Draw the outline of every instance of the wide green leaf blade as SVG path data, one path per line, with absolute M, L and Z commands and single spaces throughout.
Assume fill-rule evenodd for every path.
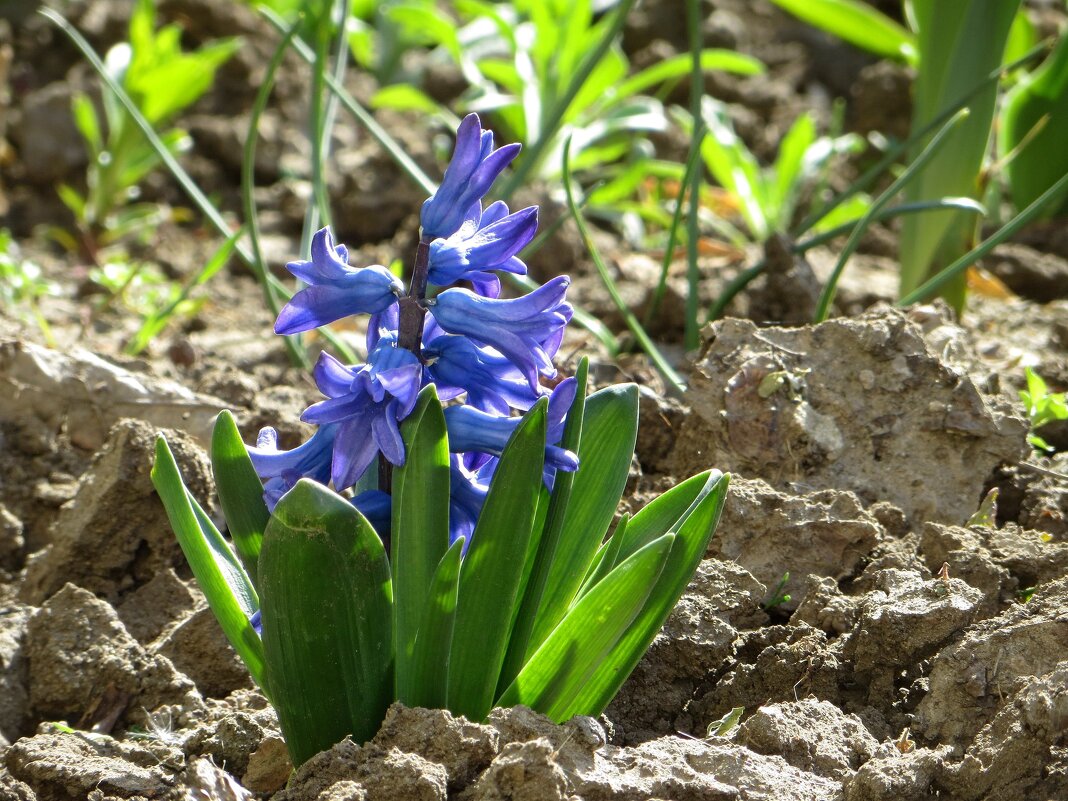
M 449 665 L 448 708 L 475 721 L 483 720 L 491 709 L 505 653 L 541 489 L 546 433 L 546 401 L 543 397 L 527 414 L 510 439 L 498 465 L 461 569 L 455 625 Z
M 298 765 L 350 734 L 360 744 L 374 736 L 392 699 L 393 678 L 391 575 L 384 548 L 375 530 L 350 502 L 316 482 L 303 478 L 278 503 L 264 534 L 259 569 L 262 592 L 262 636 L 272 700 L 294 765 Z
M 857 0 L 771 0 L 777 5 L 800 19 L 845 41 L 879 56 L 897 59 L 912 65 L 917 61 L 917 48 L 914 36 L 906 29 L 868 4 Z
M 578 453 L 580 465 L 574 476 L 570 498 L 536 618 L 527 653 L 533 652 L 549 634 L 563 616 L 578 591 L 614 516 L 627 480 L 636 439 L 638 420 L 638 387 L 627 383 L 603 389 L 587 398 Z
M 531 658 L 497 703 L 502 707 L 523 704 L 547 715 L 559 724 L 571 716 L 574 700 L 601 665 L 606 656 L 625 634 L 635 617 L 641 610 L 656 582 L 675 539 L 674 535 L 668 534 L 653 542 L 623 562 L 573 607 Z
M 576 603 L 617 565 L 622 561 L 619 557 L 620 550 L 630 519 L 629 513 L 623 513 L 611 536 L 598 550 L 597 555 L 582 584 L 574 603 Z
M 679 521 L 684 518 L 687 512 L 700 497 L 712 475 L 712 471 L 706 471 L 686 480 L 660 495 L 636 513 L 630 521 L 623 535 L 613 566 L 648 543 L 666 533 Z
M 242 563 L 254 585 L 258 586 L 258 560 L 263 534 L 270 516 L 263 497 L 263 486 L 254 468 L 232 414 L 225 409 L 217 418 L 213 429 L 210 454 L 214 477 L 227 527 Z
M 687 76 L 692 70 L 692 58 L 687 52 L 657 62 L 653 65 L 642 70 L 624 81 L 609 93 L 609 101 L 618 102 L 630 96 L 647 90 L 668 81 Z M 703 71 L 721 70 L 738 74 L 752 75 L 765 73 L 765 65 L 758 59 L 735 51 L 719 49 L 704 49 L 700 55 L 700 66 Z
M 449 660 L 455 620 L 459 576 L 464 543 L 463 538 L 458 538 L 444 555 L 435 572 L 426 601 L 411 659 L 409 698 L 405 701 L 408 705 L 429 708 L 444 708 L 447 702 Z
M 434 386 L 423 389 L 414 409 L 400 428 L 405 442 L 406 463 L 393 471 L 392 498 L 391 552 L 394 600 L 394 643 L 396 662 L 396 691 L 398 699 L 410 705 L 416 703 L 410 699 L 414 688 L 412 672 L 413 649 L 435 573 L 449 545 L 449 520 L 450 474 L 448 441 L 445 420 Z
M 566 719 L 574 714 L 600 715 L 648 649 L 688 584 L 705 553 L 721 514 L 730 476 L 713 470 L 709 475 L 698 497 L 672 529 L 675 539 L 656 586 L 629 628 L 570 704 L 554 710 L 557 719 Z
M 576 473 L 557 471 L 552 492 L 547 504 L 539 503 L 539 517 L 544 517 L 542 526 L 535 525 L 527 560 L 520 598 L 504 664 L 499 679 L 499 690 L 510 684 L 522 667 L 528 652 L 528 646 L 553 561 L 559 544 Z M 580 360 L 576 376 L 576 394 L 568 414 L 560 446 L 577 453 L 580 448 L 586 401 L 588 357 Z
M 178 467 L 164 437 L 160 434 L 156 443 L 156 457 L 151 473 L 151 479 L 164 505 L 171 525 L 195 577 L 226 637 L 248 668 L 255 682 L 265 690 L 264 651 L 259 637 L 249 621 L 252 615 L 259 610 L 259 600 L 253 584 L 222 536 L 191 497 L 182 480 Z

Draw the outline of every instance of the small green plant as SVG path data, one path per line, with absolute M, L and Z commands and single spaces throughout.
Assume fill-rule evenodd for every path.
M 87 94 L 75 94 L 72 105 L 74 119 L 90 153 L 84 194 L 63 183 L 58 189 L 61 199 L 74 215 L 77 235 L 54 229 L 51 234 L 72 250 L 78 249 L 95 260 L 100 249 L 128 236 L 149 234 L 166 216 L 159 204 L 137 202 L 140 181 L 161 163 L 160 157 L 127 111 L 110 90 L 102 93 L 103 116 Z M 137 0 L 129 22 L 128 41 L 115 45 L 107 54 L 104 64 L 110 77 L 121 85 L 145 119 L 155 126 L 165 125 L 209 89 L 219 66 L 238 48 L 239 40 L 229 39 L 215 42 L 190 53 L 180 49 L 181 28 L 174 24 L 156 29 L 154 0 Z M 191 142 L 184 130 L 173 128 L 160 135 L 171 155 L 185 151 Z
M 744 221 L 746 234 L 729 227 L 730 237 L 737 245 L 749 241 L 763 242 L 775 233 L 787 233 L 791 227 L 799 198 L 806 187 L 815 183 L 834 156 L 857 152 L 864 147 L 864 140 L 855 134 L 836 136 L 818 136 L 814 117 L 807 112 L 800 115 L 781 141 L 778 154 L 773 164 L 764 168 L 736 133 L 724 103 L 705 96 L 702 105 L 702 117 L 708 129 L 700 144 L 701 156 L 710 174 L 727 193 Z M 823 218 L 817 231 L 832 227 L 845 220 L 858 218 L 868 207 L 863 195 L 856 195 L 851 204 L 839 207 L 834 215 Z
M 790 574 L 787 570 L 783 575 L 769 595 L 768 600 L 764 605 L 765 611 L 769 611 L 785 603 L 790 603 L 792 596 L 788 593 L 784 592 L 786 586 L 789 581 Z
M 59 293 L 55 283 L 43 277 L 41 268 L 35 263 L 22 257 L 8 229 L 0 229 L 0 305 L 17 313 L 20 307 L 28 309 L 30 316 L 42 333 L 49 345 L 54 346 L 55 342 L 49 324 L 40 309 L 39 302 L 40 298 Z
M 1025 407 L 1030 423 L 1030 431 L 1027 441 L 1037 450 L 1049 453 L 1054 449 L 1035 432 L 1042 426 L 1052 421 L 1068 419 L 1068 404 L 1065 393 L 1050 393 L 1046 381 L 1030 368 L 1026 368 L 1026 389 L 1020 391 L 1019 396 Z
M 622 160 L 629 169 L 638 161 L 651 160 L 642 142 L 646 133 L 665 130 L 671 124 L 661 101 L 648 93 L 668 90 L 691 71 L 691 57 L 683 53 L 633 74 L 616 35 L 633 0 L 599 5 L 599 18 L 592 0 L 515 0 L 509 3 L 462 2 L 456 5 L 461 24 L 430 3 L 392 3 L 385 14 L 404 30 L 416 31 L 459 65 L 469 86 L 458 102 L 462 109 L 490 115 L 510 138 L 524 144 L 526 150 L 517 163 L 517 172 L 500 193 L 506 199 L 524 177 L 559 178 L 564 143 L 571 139 L 571 160 L 574 171 L 599 170 Z M 753 58 L 727 50 L 705 49 L 699 55 L 701 69 L 753 74 L 764 71 L 763 65 Z M 441 111 L 434 101 L 409 86 L 389 86 L 379 91 L 374 103 L 428 112 Z
M 1062 32 L 1054 51 L 1036 70 L 1023 76 L 1006 96 L 1000 118 L 999 155 L 1003 161 L 1013 203 L 1018 209 L 1030 205 L 1053 186 L 1060 176 L 1068 173 L 1068 149 L 1063 145 L 1068 139 L 1068 30 Z M 1050 201 L 1042 213 L 1047 217 L 1068 212 L 1068 191 L 1063 191 L 1061 196 Z

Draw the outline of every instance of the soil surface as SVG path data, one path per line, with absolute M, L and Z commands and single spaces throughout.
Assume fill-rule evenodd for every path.
M 275 801 L 496 800 L 1010 801 L 1068 799 L 1068 438 L 1062 428 L 1043 432 L 1060 453 L 1036 456 L 1017 392 L 1030 365 L 1057 389 L 1068 387 L 1068 237 L 1064 220 L 1038 225 L 993 253 L 960 319 L 940 304 L 894 309 L 896 230 L 880 227 L 866 237 L 828 322 L 809 326 L 814 285 L 834 264 L 830 248 L 808 253 L 771 271 L 704 330 L 699 351 L 681 352 L 684 260 L 674 267 L 657 336 L 690 385 L 683 398 L 668 397 L 648 362 L 634 354 L 612 361 L 577 327 L 560 350 L 565 375 L 587 353 L 596 384 L 632 379 L 642 385 L 642 429 L 625 507 L 634 507 L 692 474 L 713 466 L 734 474 L 726 511 L 706 558 L 655 644 L 603 717 L 556 725 L 527 709 L 496 710 L 481 724 L 439 711 L 394 707 L 372 742 L 342 742 L 292 773 L 273 712 L 225 641 L 188 570 L 149 479 L 154 437 L 163 429 L 195 496 L 209 502 L 215 490 L 204 449 L 214 414 L 230 407 L 246 436 L 274 424 L 289 447 L 308 434 L 297 416 L 317 395 L 307 375 L 290 367 L 253 278 L 235 263 L 210 283 L 200 310 L 173 323 L 136 359 L 122 353 L 141 320 L 126 302 L 102 303 L 89 260 L 47 244 L 40 226 L 70 223 L 54 185 L 84 181 L 85 153 L 69 115 L 71 93 L 95 84 L 69 41 L 17 0 L 0 21 L 0 217 L 56 290 L 39 301 L 51 340 L 23 305 L 0 308 L 0 801 L 271 798 Z M 849 128 L 900 136 L 908 113 L 909 74 L 807 29 L 762 2 L 724 0 L 706 5 L 705 43 L 741 49 L 767 61 L 769 74 L 750 78 L 708 76 L 706 91 L 728 102 L 740 134 L 766 159 L 798 112 L 811 108 L 825 124 L 834 96 L 846 97 Z M 276 37 L 246 6 L 202 0 L 160 0 L 160 17 L 185 23 L 190 43 L 237 33 L 246 44 L 222 70 L 214 89 L 180 120 L 196 143 L 184 162 L 206 192 L 238 217 L 241 148 L 249 109 Z M 336 128 L 330 186 L 338 231 L 357 263 L 385 263 L 412 251 L 421 196 L 363 130 L 344 117 Z M 276 268 L 295 255 L 307 197 L 306 70 L 295 58 L 283 73 L 262 125 L 257 187 L 265 246 Z M 622 323 L 569 222 L 529 262 L 535 278 L 573 274 L 571 300 L 622 332 Z M 170 279 L 188 279 L 219 243 L 192 215 L 174 215 L 150 244 L 132 249 Z M 625 32 L 631 62 L 644 65 L 686 48 L 676 8 L 666 0 L 639 5 Z M 633 309 L 641 313 L 653 290 L 659 263 L 606 228 L 595 233 Z M 101 52 L 123 36 L 128 2 L 76 0 L 62 9 Z M 431 143 L 446 132 L 415 116 L 381 113 L 379 119 L 432 175 L 441 174 Z M 701 258 L 705 302 L 763 252 L 720 246 Z M 142 198 L 183 207 L 181 190 L 162 172 L 147 179 Z M 419 61 L 413 75 L 446 96 L 459 76 Z M 544 226 L 563 213 L 555 187 L 534 187 Z M 979 526 L 968 523 L 991 488 L 999 491 L 996 516 Z M 348 88 L 365 100 L 375 84 L 353 71 Z M 667 135 L 654 144 L 676 160 L 686 143 Z M 741 724 L 717 734 L 718 722 L 741 707 Z M 859 164 L 844 163 L 833 181 L 844 186 Z M 341 327 L 338 335 L 359 349 L 361 332 Z

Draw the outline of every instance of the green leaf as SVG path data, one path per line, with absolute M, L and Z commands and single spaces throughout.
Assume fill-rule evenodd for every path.
M 621 83 L 611 93 L 611 101 L 615 102 L 666 82 L 686 76 L 692 71 L 692 60 L 689 54 L 681 54 L 658 62 L 642 70 Z M 719 49 L 704 49 L 699 57 L 702 71 L 725 71 L 737 74 L 750 75 L 765 73 L 765 66 L 759 59 L 734 51 Z
M 262 595 L 262 634 L 271 697 L 294 765 L 299 767 L 308 758 L 350 735 L 360 744 L 370 739 L 378 730 L 392 697 L 393 660 L 392 647 L 392 594 L 389 565 L 382 543 L 370 523 L 347 500 L 317 483 L 303 478 L 278 502 L 264 536 L 259 566 Z
M 583 581 L 582 586 L 576 596 L 575 603 L 580 599 L 622 561 L 619 557 L 621 546 L 625 538 L 631 517 L 629 513 L 623 513 L 610 538 L 598 549 L 597 556 Z
M 422 390 L 415 408 L 402 425 L 402 435 L 405 443 L 406 463 L 393 471 L 391 541 L 394 599 L 394 629 L 396 664 L 396 694 L 398 699 L 410 705 L 413 691 L 412 661 L 417 634 L 437 568 L 449 546 L 450 465 L 447 434 L 444 416 L 434 386 L 430 385 Z
M 557 471 L 552 492 L 547 504 L 539 503 L 539 516 L 545 516 L 541 526 L 535 525 L 534 530 L 539 536 L 531 538 L 533 548 L 528 548 L 523 587 L 499 683 L 501 689 L 511 683 L 524 664 L 530 639 L 549 575 L 559 544 L 576 473 Z M 579 453 L 584 420 L 589 359 L 583 356 L 576 372 L 576 394 L 568 414 L 561 446 L 575 453 Z
M 72 111 L 75 124 L 89 147 L 91 160 L 95 160 L 104 147 L 102 134 L 96 110 L 88 96 L 81 92 L 76 92 L 72 98 Z
M 866 3 L 855 0 L 771 0 L 777 5 L 800 19 L 845 41 L 879 56 L 897 59 L 911 65 L 917 63 L 917 48 L 915 38 L 908 30 Z
M 781 141 L 778 154 L 773 169 L 773 179 L 768 189 L 769 216 L 773 219 L 772 227 L 783 232 L 789 229 L 797 194 L 804 176 L 806 154 L 816 141 L 816 127 L 812 114 L 807 112 L 799 116 Z
M 405 84 L 395 84 L 381 88 L 371 97 L 370 104 L 372 108 L 378 109 L 387 108 L 402 111 L 416 111 L 429 115 L 436 115 L 442 113 L 442 106 L 422 91 L 413 86 Z
M 505 653 L 541 489 L 546 433 L 546 401 L 543 397 L 527 414 L 512 436 L 501 457 L 461 569 L 455 626 L 449 665 L 448 707 L 454 712 L 480 722 L 491 709 Z
M 258 586 L 258 559 L 264 531 L 270 517 L 263 496 L 263 486 L 254 468 L 231 412 L 225 410 L 217 417 L 213 430 L 211 444 L 211 461 L 218 494 L 229 532 L 240 558 L 254 585 Z
M 622 535 L 615 562 L 612 566 L 670 530 L 679 520 L 683 519 L 687 512 L 701 496 L 712 475 L 712 471 L 706 471 L 682 482 L 650 502 L 633 516 Z
M 570 499 L 565 511 L 558 543 L 554 553 L 527 652 L 531 652 L 541 644 L 564 615 L 576 594 L 612 521 L 628 477 L 638 426 L 638 389 L 634 384 L 607 387 L 587 398 L 578 453 L 581 465 L 574 475 Z
M 149 475 L 164 505 L 173 530 L 207 601 L 229 642 L 248 667 L 255 682 L 270 695 L 265 679 L 264 652 L 260 639 L 249 620 L 260 607 L 256 589 L 222 536 L 191 497 L 183 482 L 177 465 L 164 437 L 157 437 L 155 462 Z
M 74 216 L 77 221 L 85 220 L 86 201 L 74 188 L 67 184 L 62 183 L 57 186 L 57 192 L 61 200 Z
M 560 723 L 572 716 L 576 696 L 581 693 L 589 680 L 600 668 L 605 658 L 625 634 L 645 603 L 655 585 L 676 537 L 668 534 L 651 543 L 618 566 L 573 607 L 531 658 L 497 703 L 501 706 L 526 705 Z
M 719 519 L 727 491 L 729 475 L 710 470 L 697 498 L 670 530 L 675 539 L 656 586 L 632 624 L 570 704 L 554 710 L 557 719 L 562 720 L 576 714 L 600 715 L 645 653 L 685 589 L 704 555 Z M 637 519 L 637 514 L 628 527 L 629 533 Z
M 459 576 L 464 543 L 463 538 L 458 538 L 444 555 L 435 572 L 421 620 L 411 660 L 410 696 L 405 702 L 412 706 L 431 708 L 443 708 L 447 706 L 447 699 L 450 653 L 454 628 Z

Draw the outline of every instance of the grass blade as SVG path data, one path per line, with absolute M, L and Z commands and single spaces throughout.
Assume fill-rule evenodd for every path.
M 681 394 L 685 388 L 681 378 L 666 360 L 652 341 L 637 318 L 624 301 L 590 234 L 584 217 L 575 200 L 569 162 L 570 139 L 564 148 L 563 169 L 563 179 L 569 208 L 585 245 L 611 298 L 638 342 L 662 375 L 671 392 Z
M 1068 189 L 1068 173 L 1062 177 L 1026 208 L 1014 217 L 993 235 L 933 276 L 920 286 L 897 301 L 897 306 L 904 306 L 927 299 L 932 294 L 957 277 L 971 265 L 985 256 L 997 246 L 1010 238 L 1039 215 L 1044 207 Z
M 945 123 L 908 167 L 889 187 L 874 200 L 868 210 L 854 228 L 841 252 L 830 277 L 824 286 L 818 301 L 814 322 L 819 323 L 826 319 L 835 295 L 838 282 L 850 257 L 859 245 L 861 237 L 880 210 L 917 176 L 921 173 L 926 165 L 946 142 L 951 134 L 968 116 L 968 109 L 961 109 Z

